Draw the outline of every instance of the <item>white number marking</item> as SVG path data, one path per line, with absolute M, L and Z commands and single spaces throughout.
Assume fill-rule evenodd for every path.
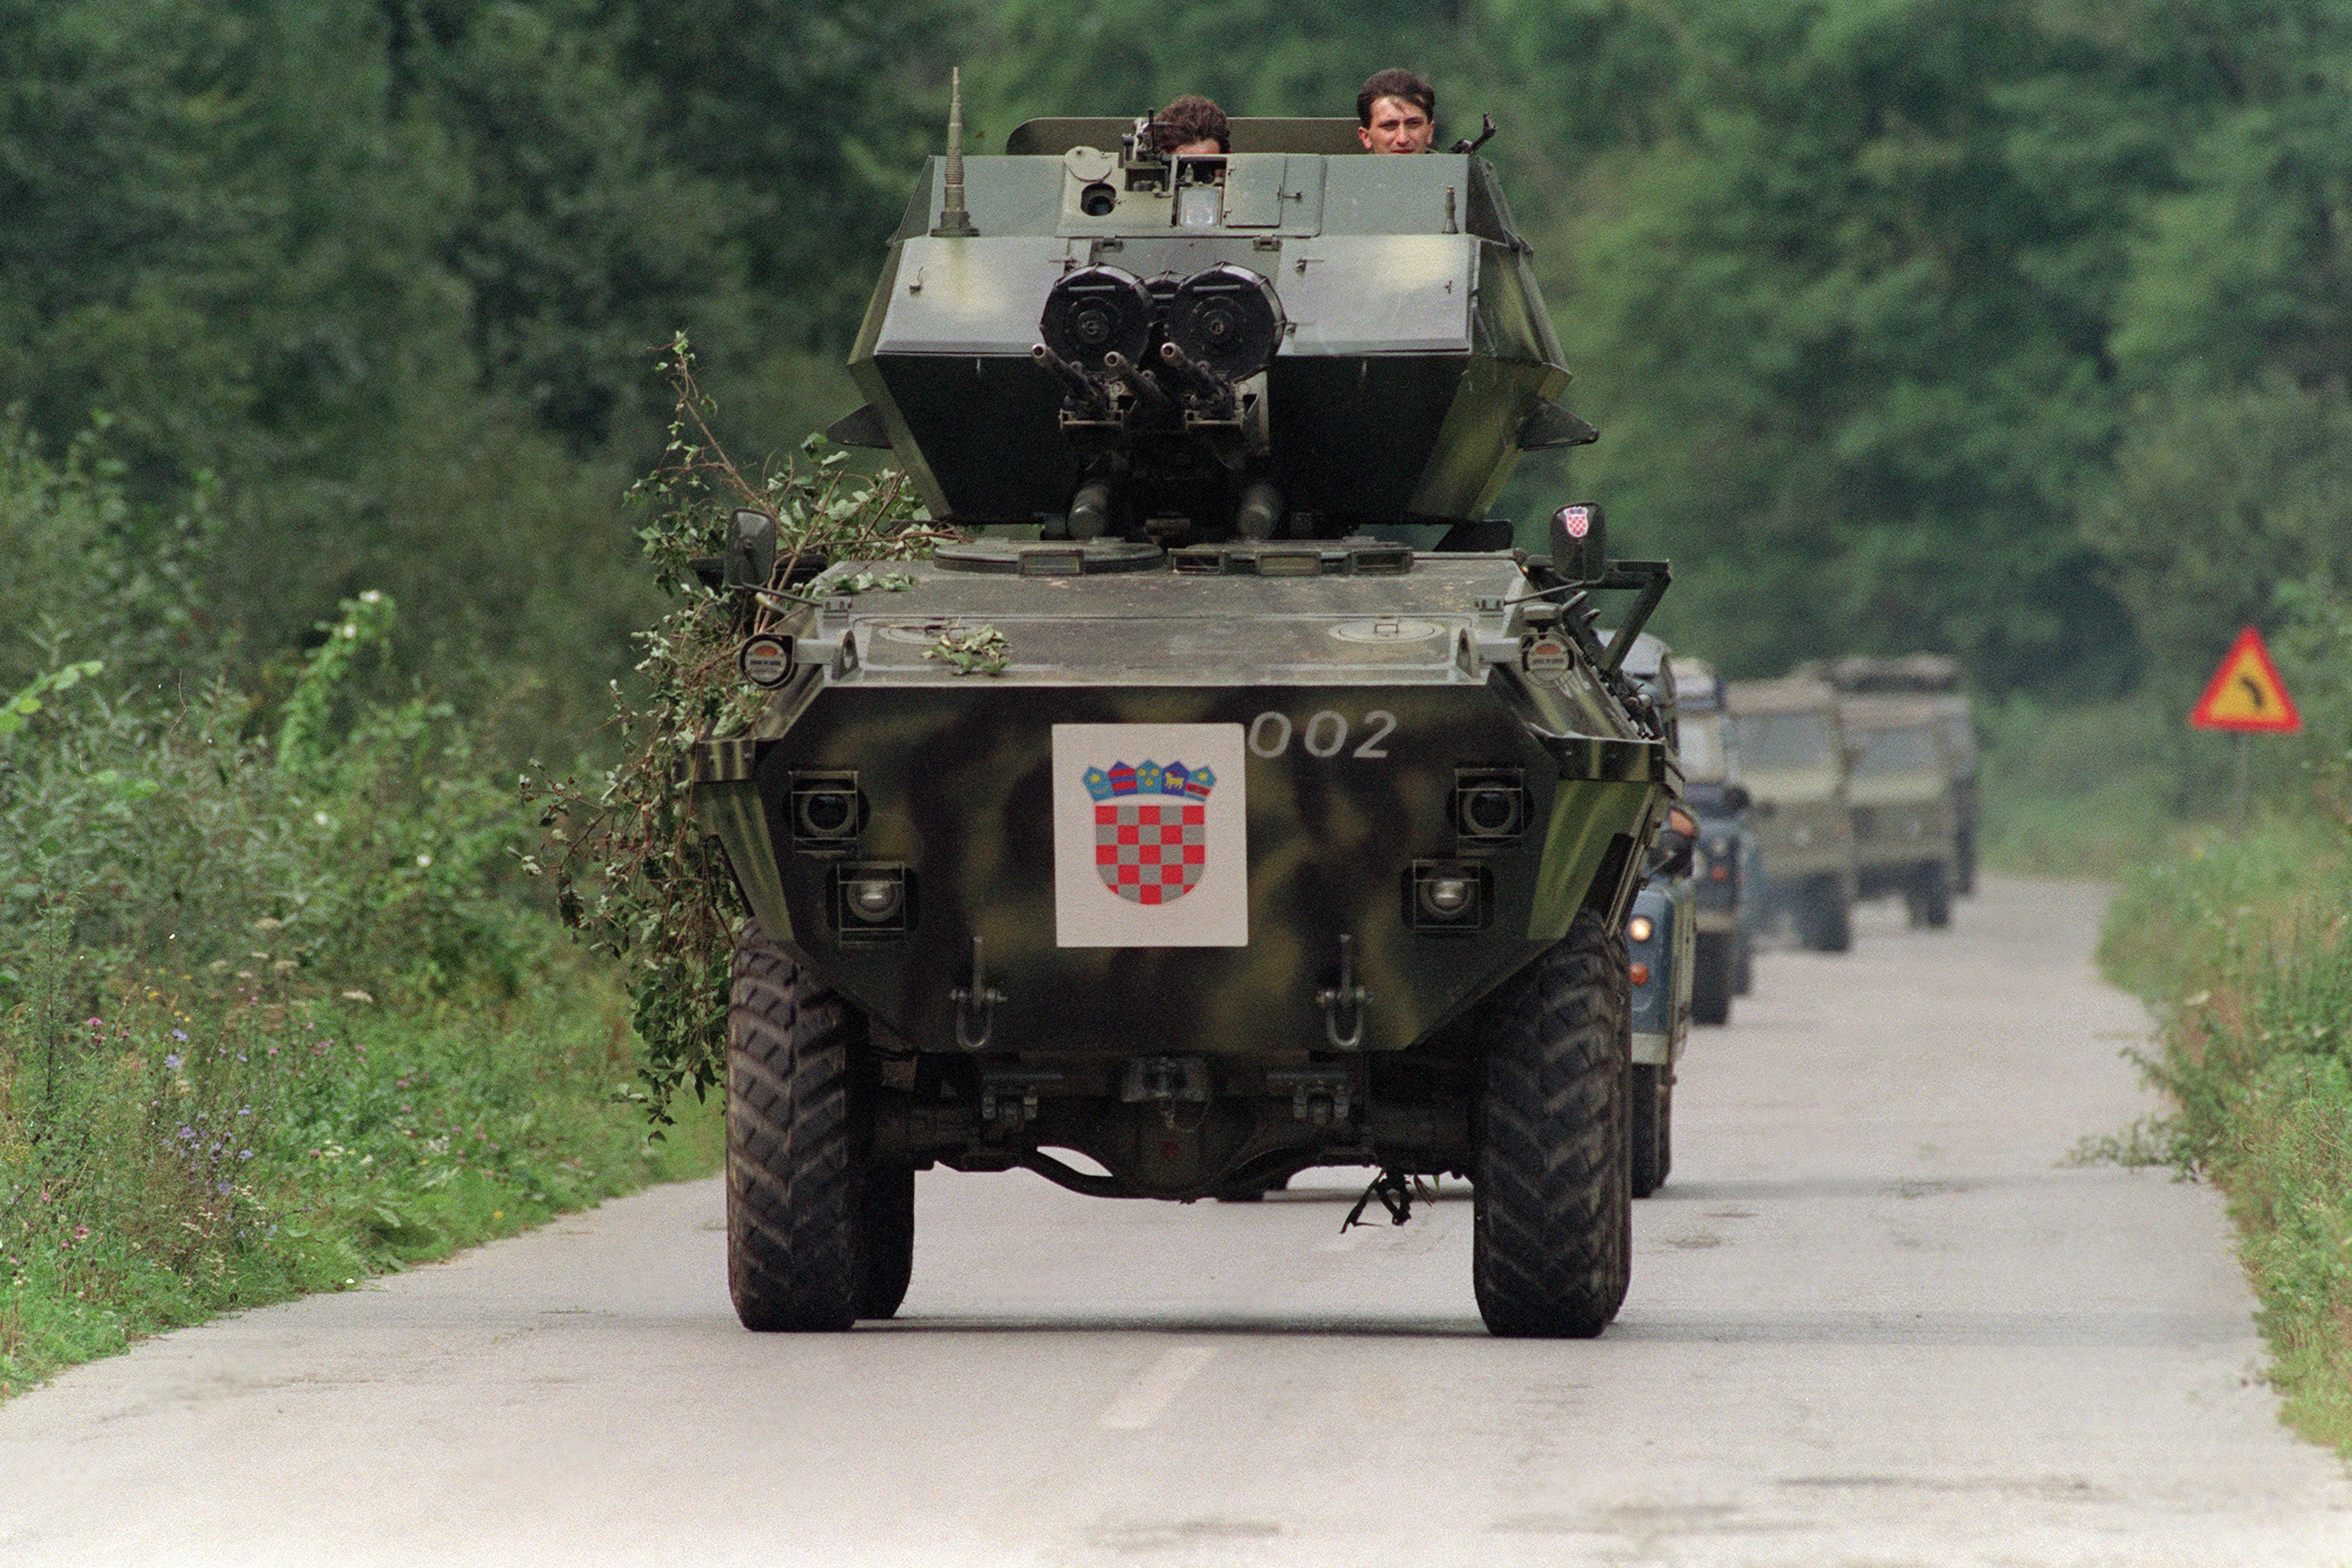
M 1275 710 L 1262 711 L 1253 721 L 1248 735 L 1249 749 L 1255 753 L 1268 758 L 1279 757 L 1286 752 L 1292 737 L 1293 726 L 1287 715 Z M 1276 727 L 1270 742 L 1265 738 L 1270 726 Z
M 1318 760 L 1334 757 L 1348 746 L 1351 726 L 1347 717 L 1334 710 L 1318 710 L 1307 722 L 1300 738 L 1305 750 Z M 1285 755 L 1297 730 L 1286 713 L 1266 710 L 1255 717 L 1246 734 L 1249 750 L 1261 757 L 1276 758 Z M 1349 754 L 1358 760 L 1385 760 L 1391 755 L 1385 743 L 1399 727 L 1395 714 L 1384 710 L 1373 710 L 1364 715 L 1363 724 L 1369 731 Z
M 1307 722 L 1302 742 L 1309 754 L 1318 758 L 1328 758 L 1336 755 L 1344 744 L 1348 731 L 1347 720 L 1334 710 L 1320 710 Z M 1327 720 L 1328 723 L 1328 741 L 1318 741 L 1318 735 L 1325 734 Z

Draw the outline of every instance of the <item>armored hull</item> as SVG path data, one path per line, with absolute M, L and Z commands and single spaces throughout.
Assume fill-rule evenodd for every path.
M 1180 573 L 1168 557 L 1119 551 L 1118 573 L 1045 575 L 989 569 L 1029 555 L 1048 571 L 1079 559 L 1073 548 L 1014 545 L 914 565 L 907 590 L 835 598 L 793 623 L 800 668 L 750 741 L 708 747 L 701 766 L 706 811 L 729 795 L 766 837 L 737 857 L 774 875 L 743 879 L 757 915 L 898 1047 L 992 1068 L 1060 1067 L 1040 1098 L 1104 1092 L 1087 1061 L 1118 1069 L 1144 1055 L 1202 1058 L 1255 1095 L 1269 1092 L 1242 1062 L 1336 1060 L 1360 1107 L 1375 1100 L 1364 1058 L 1437 1047 L 1476 1002 L 1565 935 L 1581 909 L 1621 919 L 1633 869 L 1675 777 L 1664 742 L 1639 731 L 1589 666 L 1526 669 L 1528 578 L 1510 555 L 1317 550 L 1337 570 L 1312 577 Z M 1149 906 L 1118 880 L 1122 813 L 1197 855 Z M 1193 1196 L 1231 1184 L 1235 1170 L 1206 1150 L 1188 1170 L 1129 1173 L 1076 1138 L 1137 1190 Z M 1004 637 L 1005 668 L 992 676 L 959 675 L 935 657 L 943 631 L 984 624 Z M 1318 1141 L 1375 1157 L 1357 1120 L 1288 1140 L 1302 1159 Z M 863 919 L 852 891 L 878 879 L 905 889 L 885 920 Z M 1423 1141 L 1411 1162 L 1467 1167 L 1468 1149 Z M 1433 908 L 1423 892 L 1439 878 L 1461 884 L 1461 908 Z M 829 791 L 852 804 L 812 824 L 809 800 Z M 1158 1102 L 1147 1099 L 1110 1116 L 1155 1126 Z M 927 1146 L 957 1159 L 977 1122 Z M 1178 794 L 1164 780 L 1176 765 L 1209 783 Z M 814 599 L 857 569 L 845 563 L 811 584 Z M 1161 783 L 1113 782 L 1121 769 L 1159 768 Z M 1338 1002 L 1343 960 L 1361 1002 Z

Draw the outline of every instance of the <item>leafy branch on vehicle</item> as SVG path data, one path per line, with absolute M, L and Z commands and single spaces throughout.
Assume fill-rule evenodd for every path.
M 696 563 L 722 553 L 735 512 L 756 510 L 775 521 L 778 557 L 766 588 L 786 595 L 835 562 L 880 563 L 928 557 L 940 541 L 961 536 L 928 524 L 903 471 L 854 469 L 848 452 L 813 434 L 782 462 L 748 473 L 730 458 L 711 427 L 718 405 L 698 384 L 690 343 L 679 333 L 658 362 L 675 405 L 665 449 L 652 471 L 630 488 L 626 500 L 647 515 L 637 534 L 658 584 L 674 598 L 673 607 L 638 638 L 640 694 L 612 687 L 623 761 L 587 780 L 525 775 L 523 797 L 539 808 L 542 841 L 524 867 L 553 880 L 559 914 L 591 945 L 623 963 L 644 1053 L 639 1068 L 656 1125 L 667 1123 L 667 1103 L 681 1086 L 700 1094 L 720 1080 L 731 951 L 745 910 L 719 850 L 694 821 L 689 805 L 688 755 L 697 742 L 749 732 L 766 696 L 740 679 L 735 658 L 744 639 L 782 618 L 772 599 L 706 584 Z M 819 591 L 846 593 L 910 587 L 911 575 L 866 568 Z
M 1003 635 L 991 625 L 968 627 L 946 627 L 935 642 L 923 651 L 923 658 L 938 660 L 951 667 L 957 674 L 1002 675 L 1009 666 L 1009 646 Z

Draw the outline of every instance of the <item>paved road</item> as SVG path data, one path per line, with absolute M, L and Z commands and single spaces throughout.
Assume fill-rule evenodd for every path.
M 1468 1287 L 1468 1204 L 1443 1202 L 1403 1228 L 1336 1234 L 1349 1192 L 1335 1184 L 1252 1206 L 1119 1205 L 1076 1199 L 1026 1175 L 923 1177 L 916 1280 L 900 1321 L 841 1337 L 753 1337 L 736 1329 L 724 1299 L 716 1184 L 667 1188 L 370 1289 L 258 1311 L 154 1342 L 0 1407 L 0 1564 L 754 1563 L 2013 1564 L 2352 1564 L 2352 1488 L 2337 1462 L 2278 1427 L 2218 1201 L 2160 1173 L 2058 1166 L 2078 1136 L 2116 1130 L 2148 1107 L 2117 1050 L 2143 1032 L 2139 1009 L 2091 977 L 2095 894 L 2077 885 L 1994 879 L 1948 934 L 1909 934 L 1875 911 L 1846 958 L 1769 954 L 1731 1028 L 1699 1035 L 1679 1095 L 1675 1177 L 1638 1212 L 1637 1279 L 1619 1323 L 1595 1343 L 1500 1342 L 1481 1333 Z

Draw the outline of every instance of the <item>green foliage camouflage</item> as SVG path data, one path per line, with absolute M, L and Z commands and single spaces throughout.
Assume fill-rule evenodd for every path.
M 647 519 L 637 533 L 655 579 L 671 598 L 671 609 L 636 639 L 642 652 L 634 692 L 614 684 L 613 728 L 623 760 L 587 778 L 525 777 L 524 794 L 539 806 L 544 843 L 523 865 L 551 879 L 562 918 L 622 966 L 644 1052 L 641 1073 L 655 1119 L 665 1121 L 673 1094 L 688 1087 L 698 1097 L 721 1080 L 730 954 L 744 910 L 722 855 L 694 820 L 688 797 L 688 754 L 697 742 L 747 733 L 765 695 L 741 679 L 736 658 L 745 638 L 769 628 L 790 602 L 793 583 L 833 559 L 883 561 L 929 555 L 940 534 L 924 525 L 901 473 L 863 474 L 823 437 L 810 437 L 793 458 L 747 474 L 730 458 L 712 428 L 718 405 L 699 385 L 693 352 L 681 335 L 662 362 L 676 403 L 667 447 L 656 469 L 629 492 Z M 714 588 L 697 573 L 696 563 L 719 557 L 735 512 L 756 510 L 774 521 L 779 552 L 767 593 Z M 849 591 L 890 591 L 912 581 L 898 574 L 866 572 L 850 580 Z

